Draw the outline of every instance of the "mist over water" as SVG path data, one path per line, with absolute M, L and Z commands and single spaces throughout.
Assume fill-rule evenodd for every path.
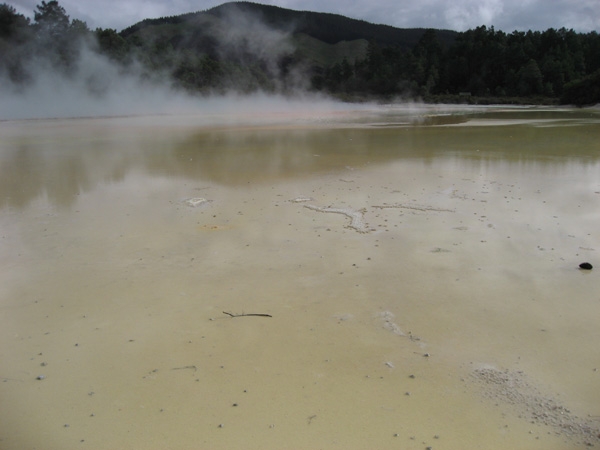
M 250 66 L 258 61 L 269 78 L 269 90 L 248 86 L 247 74 L 242 73 L 236 78 L 225 77 L 222 88 L 213 92 L 192 93 L 177 85 L 167 69 L 149 69 L 134 55 L 133 60 L 123 64 L 114 61 L 100 51 L 94 35 L 72 36 L 69 44 L 67 68 L 56 64 L 58 50 L 44 51 L 45 46 L 52 48 L 57 45 L 53 36 L 44 36 L 25 46 L 15 45 L 7 55 L 14 59 L 23 58 L 24 64 L 19 68 L 21 80 L 17 82 L 5 71 L 0 70 L 0 120 L 170 114 L 216 114 L 220 115 L 254 113 L 292 112 L 298 108 L 306 109 L 309 105 L 315 111 L 348 108 L 318 94 L 308 92 L 309 78 L 303 67 L 293 67 L 283 73 L 279 65 L 282 58 L 292 54 L 295 50 L 291 38 L 291 31 L 276 29 L 265 24 L 261 17 L 238 10 L 232 6 L 216 21 L 197 24 L 208 29 L 216 44 L 215 51 L 223 58 L 232 58 L 241 64 Z
M 33 81 L 24 88 L 7 82 L 2 83 L 0 90 L 0 120 L 19 119 L 136 115 L 212 113 L 221 114 L 255 111 L 268 112 L 292 108 L 296 105 L 304 107 L 310 104 L 318 110 L 319 105 L 333 107 L 334 102 L 328 101 L 315 95 L 310 96 L 297 94 L 293 96 L 286 96 L 262 93 L 244 95 L 233 92 L 223 95 L 192 95 L 172 86 L 166 78 L 154 80 L 144 79 L 141 73 L 135 70 L 124 71 L 105 57 L 94 52 L 83 45 L 75 72 L 68 77 L 54 69 L 42 60 L 31 65 L 30 70 L 34 75 Z
M 23 44 L 15 43 L 5 55 L 18 63 L 0 69 L 0 120 L 172 114 L 189 114 L 220 115 L 227 122 L 226 116 L 282 112 L 291 113 L 309 108 L 314 112 L 348 110 L 347 106 L 307 89 L 310 84 L 308 72 L 302 65 L 292 65 L 282 69 L 281 60 L 296 51 L 292 40 L 293 23 L 289 30 L 268 26 L 260 16 L 246 11 L 239 11 L 234 4 L 222 11 L 218 20 L 204 17 L 197 25 L 208 31 L 215 44 L 215 52 L 227 61 L 237 61 L 247 72 L 233 78 L 227 73 L 220 82 L 222 87 L 211 91 L 193 92 L 180 87 L 169 71 L 172 67 L 150 68 L 138 59 L 139 55 L 134 52 L 131 59 L 125 63 L 114 60 L 102 52 L 94 34 L 68 35 L 68 50 L 59 49 L 52 41 L 52 36 L 42 35 Z M 256 85 L 248 77 L 257 61 L 268 78 L 268 90 Z M 158 38 L 148 35 L 149 43 Z M 57 62 L 66 58 L 67 62 Z
M 221 115 L 247 113 L 267 113 L 311 106 L 316 111 L 323 107 L 334 108 L 335 103 L 316 96 L 303 98 L 299 97 L 292 99 L 277 95 L 261 94 L 243 95 L 232 93 L 227 95 L 193 96 L 162 83 L 144 81 L 133 75 L 119 73 L 118 69 L 96 55 L 90 54 L 87 60 L 92 63 L 94 78 L 106 88 L 99 92 L 90 91 L 88 69 L 80 70 L 74 79 L 66 79 L 53 71 L 39 72 L 34 83 L 21 93 L 14 89 L 1 91 L 0 120 L 52 118 L 66 118 L 108 116 L 180 114 L 192 114 Z
M 34 75 L 32 81 L 25 87 L 16 85 L 6 80 L 0 88 L 0 120 L 38 119 L 47 118 L 73 118 L 168 115 L 173 116 L 196 116 L 200 125 L 213 125 L 254 124 L 267 120 L 271 123 L 293 119 L 313 123 L 336 120 L 336 116 L 354 111 L 377 114 L 393 111 L 404 116 L 409 115 L 419 116 L 424 110 L 465 109 L 460 107 L 434 106 L 425 107 L 416 103 L 402 103 L 385 107 L 369 102 L 357 104 L 345 103 L 318 93 L 297 89 L 284 93 L 259 91 L 251 93 L 241 93 L 233 90 L 223 93 L 193 94 L 173 86 L 167 75 L 157 76 L 152 79 L 146 78 L 140 65 L 134 65 L 125 70 L 104 56 L 93 51 L 88 45 L 82 44 L 76 68 L 68 76 L 58 71 L 42 59 L 31 63 L 29 70 Z

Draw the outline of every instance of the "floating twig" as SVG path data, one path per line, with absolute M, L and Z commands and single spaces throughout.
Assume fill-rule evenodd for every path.
M 24 380 L 20 379 L 10 378 L 0 376 L 0 378 L 3 382 L 10 381 L 17 381 L 21 382 Z
M 227 312 L 223 311 L 224 314 L 228 315 L 233 318 L 236 317 L 256 316 L 259 317 L 272 317 L 272 315 L 267 314 L 255 313 L 251 313 L 245 314 L 247 313 L 238 314 L 234 314 Z
M 397 204 L 392 204 L 374 205 L 371 207 L 381 209 L 388 209 L 392 208 L 399 209 L 406 209 L 419 211 L 426 212 L 430 211 L 441 212 L 456 212 L 452 209 L 438 208 L 431 206 L 427 205 L 407 204 L 399 203 L 395 203 Z
M 177 367 L 170 369 L 173 370 L 178 370 L 191 369 L 195 371 L 197 371 L 197 367 L 194 365 L 189 365 L 187 366 L 181 367 Z

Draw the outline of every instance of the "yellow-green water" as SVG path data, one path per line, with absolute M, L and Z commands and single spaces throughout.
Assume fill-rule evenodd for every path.
M 240 123 L 214 123 L 197 116 L 0 122 L 0 449 L 62 449 L 284 449 L 426 449 L 561 449 L 600 445 L 600 330 L 600 235 L 600 115 L 594 110 L 491 109 L 415 115 L 391 108 L 340 116 Z M 472 374 L 483 367 L 526 377 L 526 387 L 506 385 L 500 388 L 520 395 L 510 401 Z M 573 432 L 539 418 L 542 410 L 523 402 L 548 398 L 567 411 L 564 424 L 585 423 L 590 432 Z M 350 227 L 350 216 L 318 211 L 304 206 L 349 210 L 363 219 L 364 233 Z M 590 272 L 577 269 L 586 260 L 598 267 Z M 184 204 L 188 198 L 206 199 L 195 208 Z M 222 313 L 270 315 L 232 318 Z M 534 386 L 532 397 L 520 394 Z

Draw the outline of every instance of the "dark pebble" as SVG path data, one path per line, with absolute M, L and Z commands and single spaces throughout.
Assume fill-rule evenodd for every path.
M 579 265 L 579 268 L 585 270 L 590 270 L 594 267 L 588 262 L 584 262 Z

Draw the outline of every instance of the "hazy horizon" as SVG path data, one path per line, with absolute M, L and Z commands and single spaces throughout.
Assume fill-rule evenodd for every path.
M 254 2 L 290 9 L 338 14 L 355 19 L 402 28 L 432 28 L 462 31 L 484 25 L 508 32 L 533 30 L 542 31 L 551 28 L 571 28 L 578 32 L 588 32 L 600 29 L 600 11 L 595 0 L 581 0 L 574 2 L 563 0 L 554 1 L 532 0 L 525 2 L 514 0 L 458 0 L 451 2 L 440 0 L 430 0 L 423 2 L 388 0 L 367 1 L 363 0 L 322 2 L 314 0 L 266 0 Z M 206 10 L 228 2 L 220 0 L 171 0 L 167 2 L 156 0 L 131 0 L 126 2 L 115 0 L 100 3 L 87 0 L 63 0 L 59 2 L 71 17 L 86 21 L 91 28 L 101 27 L 121 30 L 145 19 L 173 16 Z M 19 12 L 31 18 L 38 0 L 13 0 L 7 3 L 13 5 Z

